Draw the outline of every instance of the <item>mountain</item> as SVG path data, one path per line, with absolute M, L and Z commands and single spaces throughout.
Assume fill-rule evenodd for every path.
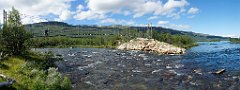
M 149 29 L 147 27 L 129 26 L 113 25 L 115 26 L 104 26 L 90 25 L 92 26 L 86 25 L 72 25 L 62 22 L 50 21 L 52 22 L 43 22 L 25 25 L 26 30 L 32 33 L 35 37 L 39 36 L 43 36 L 44 31 L 48 29 L 51 36 L 61 35 L 62 36 L 67 36 L 86 35 L 110 35 L 121 34 L 121 35 L 134 31 L 140 31 L 145 32 Z M 165 33 L 169 33 L 174 35 L 178 34 L 179 35 L 186 35 L 190 36 L 196 40 L 197 41 L 202 41 L 221 40 L 225 40 L 229 39 L 225 37 L 211 35 L 198 33 L 183 31 L 166 28 L 160 27 L 152 27 L 152 29 L 158 32 Z

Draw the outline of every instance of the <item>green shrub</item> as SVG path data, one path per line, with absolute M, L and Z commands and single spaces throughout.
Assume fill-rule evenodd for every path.
M 159 33 L 155 31 L 153 33 L 153 39 L 154 39 L 164 42 L 175 45 L 176 46 L 184 48 L 189 48 L 196 45 L 195 41 L 189 36 L 185 35 L 172 35 L 168 33 Z
M 4 23 L 3 28 L 3 30 L 1 30 L 0 38 L 1 43 L 1 47 L 3 51 L 10 53 L 8 54 L 19 55 L 21 54 L 27 49 L 24 43 L 29 39 L 30 39 L 31 35 L 27 32 L 25 30 L 22 24 L 21 25 L 21 20 L 20 15 L 18 11 L 16 9 L 12 8 L 12 12 L 11 10 L 10 13 L 8 17 L 7 23 Z
M 32 74 L 36 75 L 33 80 L 32 86 L 31 86 L 33 90 L 70 90 L 71 88 L 71 83 L 69 79 L 65 76 L 58 72 L 56 68 L 49 68 L 47 71 L 47 72 L 35 70 L 32 70 Z
M 231 38 L 228 40 L 232 43 L 240 43 L 240 39 L 238 38 Z

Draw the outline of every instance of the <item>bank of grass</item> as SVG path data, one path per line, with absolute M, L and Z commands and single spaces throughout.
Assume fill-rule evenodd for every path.
M 48 47 L 53 48 L 51 47 L 63 48 L 72 47 L 91 48 L 115 48 L 122 43 L 127 42 L 132 39 L 136 38 L 138 37 L 131 37 L 131 38 L 124 36 L 113 35 L 109 35 L 107 36 L 101 36 L 89 37 L 75 38 L 63 36 L 49 37 L 39 37 L 33 38 L 27 43 L 33 48 L 44 48 Z M 161 33 L 155 32 L 153 35 L 153 39 L 155 39 L 159 41 L 168 43 L 174 45 L 178 47 L 186 48 L 190 48 L 194 46 L 197 46 L 197 44 L 191 37 L 184 35 L 173 35 L 166 33 Z
M 172 35 L 168 33 L 157 33 L 156 30 L 153 34 L 153 39 L 155 39 L 159 41 L 168 43 L 178 47 L 186 48 L 187 49 L 198 45 L 190 36 L 186 35 Z
M 33 38 L 30 40 L 29 40 L 27 44 L 33 48 L 38 48 L 55 47 L 61 48 L 72 47 L 80 47 L 89 48 L 87 47 L 96 48 L 114 48 L 121 42 L 127 41 L 127 39 L 117 36 L 105 36 L 93 37 L 75 38 L 63 36 L 58 36 L 54 37 L 41 37 Z
M 232 43 L 240 43 L 240 39 L 238 38 L 231 38 L 228 40 Z
M 6 90 L 10 89 L 23 90 L 67 90 L 71 89 L 71 84 L 69 79 L 65 76 L 59 73 L 56 68 L 53 68 L 52 64 L 50 64 L 49 60 L 46 59 L 47 56 L 38 55 L 34 54 L 29 54 L 29 56 L 12 56 L 5 59 L 0 62 L 0 74 L 2 74 L 16 81 L 12 86 L 8 87 L 1 87 L 0 90 L 6 89 Z M 4 79 L 0 79 L 0 81 L 5 81 Z
M 222 40 L 218 39 L 211 39 L 213 40 L 209 40 L 209 42 L 220 42 Z

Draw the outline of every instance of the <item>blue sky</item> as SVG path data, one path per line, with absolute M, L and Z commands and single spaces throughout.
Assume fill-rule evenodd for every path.
M 10 10 L 13 5 L 16 8 L 21 12 L 22 16 L 22 20 L 25 24 L 29 23 L 33 23 L 45 21 L 60 21 L 76 25 L 76 24 L 99 25 L 120 25 L 141 26 L 145 26 L 149 23 L 151 23 L 155 26 L 160 26 L 179 30 L 196 32 L 201 33 L 216 35 L 229 36 L 240 36 L 240 32 L 239 28 L 240 24 L 240 9 L 238 8 L 240 5 L 240 0 L 35 0 L 31 1 L 27 0 L 0 0 L 0 10 Z M 0 12 L 0 18 L 2 15 Z M 0 20 L 2 21 L 1 17 Z

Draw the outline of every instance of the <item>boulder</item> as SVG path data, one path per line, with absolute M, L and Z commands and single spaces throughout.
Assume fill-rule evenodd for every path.
M 121 45 L 117 47 L 117 49 L 124 50 L 138 50 L 151 52 L 155 52 L 161 54 L 184 54 L 186 49 L 174 46 L 167 43 L 158 41 L 153 39 L 139 38 L 131 40 L 129 42 L 121 44 Z

